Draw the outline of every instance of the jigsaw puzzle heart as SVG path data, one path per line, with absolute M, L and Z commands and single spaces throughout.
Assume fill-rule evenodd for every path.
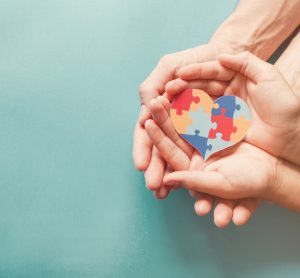
M 170 114 L 173 124 L 179 135 L 200 152 L 204 160 L 208 159 L 212 154 L 236 144 L 244 138 L 251 123 L 251 114 L 247 104 L 241 98 L 234 96 L 223 96 L 213 101 L 207 93 L 201 90 L 195 89 L 187 89 L 175 97 L 171 105 Z

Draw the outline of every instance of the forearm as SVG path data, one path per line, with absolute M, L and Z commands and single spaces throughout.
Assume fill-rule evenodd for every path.
M 279 70 L 290 86 L 292 90 L 298 97 L 300 103 L 300 77 L 299 79 L 300 73 L 300 30 L 297 35 L 293 39 L 290 43 L 288 47 L 280 57 L 275 65 Z M 300 165 L 300 121 L 299 119 L 298 129 L 295 129 L 294 132 L 293 140 L 289 142 L 286 147 L 285 152 L 286 155 L 284 157 L 289 160 L 294 162 Z M 300 108 L 298 114 L 300 116 Z
M 277 169 L 274 181 L 270 185 L 270 189 L 268 195 L 267 193 L 267 198 L 271 201 L 287 208 L 300 212 L 300 167 L 287 161 L 283 160 L 278 161 Z
M 245 0 L 241 0 L 234 12 L 230 15 L 218 29 L 212 37 L 211 42 L 217 45 L 228 46 L 234 52 L 240 52 L 247 50 L 265 60 L 269 58 L 278 47 L 295 29 L 300 23 L 300 0 Z
M 275 66 L 280 70 L 284 77 L 292 88 L 293 90 L 300 99 L 300 77 L 299 79 L 300 73 L 300 30 L 290 43 L 288 47 L 280 57 L 276 63 Z

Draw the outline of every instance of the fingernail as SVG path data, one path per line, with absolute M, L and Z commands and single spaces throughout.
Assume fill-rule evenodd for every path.
M 172 187 L 176 187 L 180 185 L 180 183 L 176 181 L 171 181 L 164 183 L 165 186 Z

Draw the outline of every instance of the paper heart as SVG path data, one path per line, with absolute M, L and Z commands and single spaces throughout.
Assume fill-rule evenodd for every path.
M 241 98 L 234 96 L 223 96 L 213 101 L 207 93 L 201 90 L 195 89 L 186 89 L 175 97 L 171 105 L 170 114 L 173 124 L 178 133 L 191 145 L 200 152 L 204 160 L 208 159 L 212 154 L 236 144 L 244 138 L 251 123 L 251 114 L 247 104 Z

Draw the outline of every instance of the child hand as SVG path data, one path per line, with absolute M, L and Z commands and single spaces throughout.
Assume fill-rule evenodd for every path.
M 169 82 L 166 87 L 166 91 L 170 96 L 180 92 L 187 87 L 197 88 L 202 89 L 213 95 L 236 95 L 247 101 L 252 113 L 252 124 L 245 139 L 245 141 L 267 151 L 276 156 L 284 158 L 300 165 L 300 103 L 299 99 L 292 90 L 276 67 L 261 60 L 248 52 L 246 52 L 236 55 L 221 55 L 218 62 L 198 63 L 181 68 L 178 73 L 179 79 Z

